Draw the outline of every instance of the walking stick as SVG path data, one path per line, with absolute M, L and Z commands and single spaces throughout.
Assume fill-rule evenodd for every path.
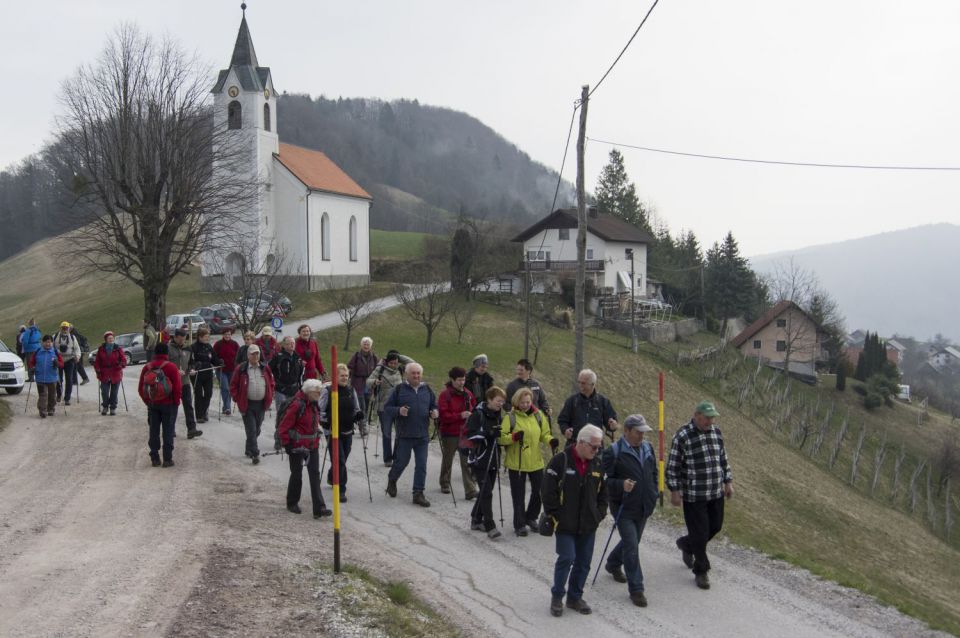
M 321 482 L 323 479 L 323 471 L 325 467 L 327 452 L 329 445 L 325 445 L 322 460 L 322 464 L 320 470 L 319 475 Z M 326 442 L 326 436 L 325 438 L 325 444 Z
M 80 391 L 79 377 L 78 370 L 77 361 L 73 368 L 73 385 L 76 390 L 77 394 L 77 402 L 78 406 L 81 402 Z
M 368 493 L 370 502 L 372 503 L 372 490 L 371 486 L 369 469 L 367 455 L 367 442 L 366 437 L 361 430 L 361 437 L 363 449 L 364 462 L 365 466 L 366 475 L 368 486 Z
M 28 381 L 28 393 L 26 398 L 26 402 L 24 410 L 24 414 L 26 414 L 28 409 L 31 390 L 32 390 L 32 386 L 33 382 L 32 381 Z
M 125 409 L 126 412 L 129 412 L 129 410 L 125 393 L 125 388 L 123 384 L 123 380 L 121 379 L 120 385 L 121 389 L 121 392 L 123 397 Z
M 616 528 L 626 499 L 624 498 L 622 501 L 617 513 L 614 519 L 612 527 L 596 570 L 591 586 L 592 587 L 595 585 L 597 577 L 599 573 L 600 567 L 603 563 L 607 550 L 611 541 L 613 532 Z
M 496 478 L 497 480 L 498 495 L 500 511 L 500 525 L 502 529 L 504 522 L 503 516 L 502 497 L 502 493 L 500 475 L 500 468 L 499 464 L 500 458 L 500 446 L 496 444 L 497 457 L 498 461 L 497 474 Z

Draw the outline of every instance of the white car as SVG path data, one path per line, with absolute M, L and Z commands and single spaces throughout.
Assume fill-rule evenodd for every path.
M 24 386 L 26 377 L 26 370 L 22 360 L 0 340 L 0 387 L 4 388 L 8 394 L 17 394 L 21 392 Z
M 177 314 L 166 317 L 165 333 L 171 337 L 177 329 L 182 329 L 190 332 L 190 338 L 195 337 L 198 329 L 207 325 L 201 316 L 193 314 Z

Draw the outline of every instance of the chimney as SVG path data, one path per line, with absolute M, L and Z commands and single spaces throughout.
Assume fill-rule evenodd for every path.
M 599 212 L 598 208 L 594 207 L 588 207 L 588 212 L 587 210 L 588 216 L 589 218 L 593 218 L 595 219 L 599 217 Z

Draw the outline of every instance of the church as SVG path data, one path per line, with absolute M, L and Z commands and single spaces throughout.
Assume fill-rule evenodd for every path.
M 233 278 L 245 264 L 247 273 L 269 271 L 271 262 L 281 253 L 294 287 L 303 290 L 322 290 L 332 287 L 350 287 L 368 284 L 370 278 L 369 223 L 372 197 L 324 153 L 280 142 L 277 128 L 277 95 L 269 67 L 260 66 L 245 15 L 246 5 L 242 5 L 243 15 L 229 66 L 221 71 L 213 89 L 214 128 L 227 132 L 232 151 L 244 154 L 243 161 L 214 169 L 215 179 L 218 170 L 249 170 L 250 179 L 258 182 L 258 193 L 244 224 L 253 250 L 240 250 L 236 247 L 222 246 L 205 254 L 201 265 L 203 290 L 232 289 Z

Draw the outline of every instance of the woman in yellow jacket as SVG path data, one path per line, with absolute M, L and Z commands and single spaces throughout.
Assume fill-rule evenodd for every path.
M 511 399 L 513 410 L 505 414 L 501 422 L 501 434 L 499 442 L 506 450 L 504 463 L 508 470 L 514 511 L 513 521 L 515 532 L 518 536 L 528 536 L 528 527 L 535 529 L 541 506 L 541 489 L 544 467 L 540 444 L 550 444 L 554 449 L 559 443 L 552 435 L 549 422 L 543 413 L 534 406 L 532 391 L 528 388 L 520 388 Z M 530 502 L 525 506 L 525 486 L 528 479 L 531 485 Z

